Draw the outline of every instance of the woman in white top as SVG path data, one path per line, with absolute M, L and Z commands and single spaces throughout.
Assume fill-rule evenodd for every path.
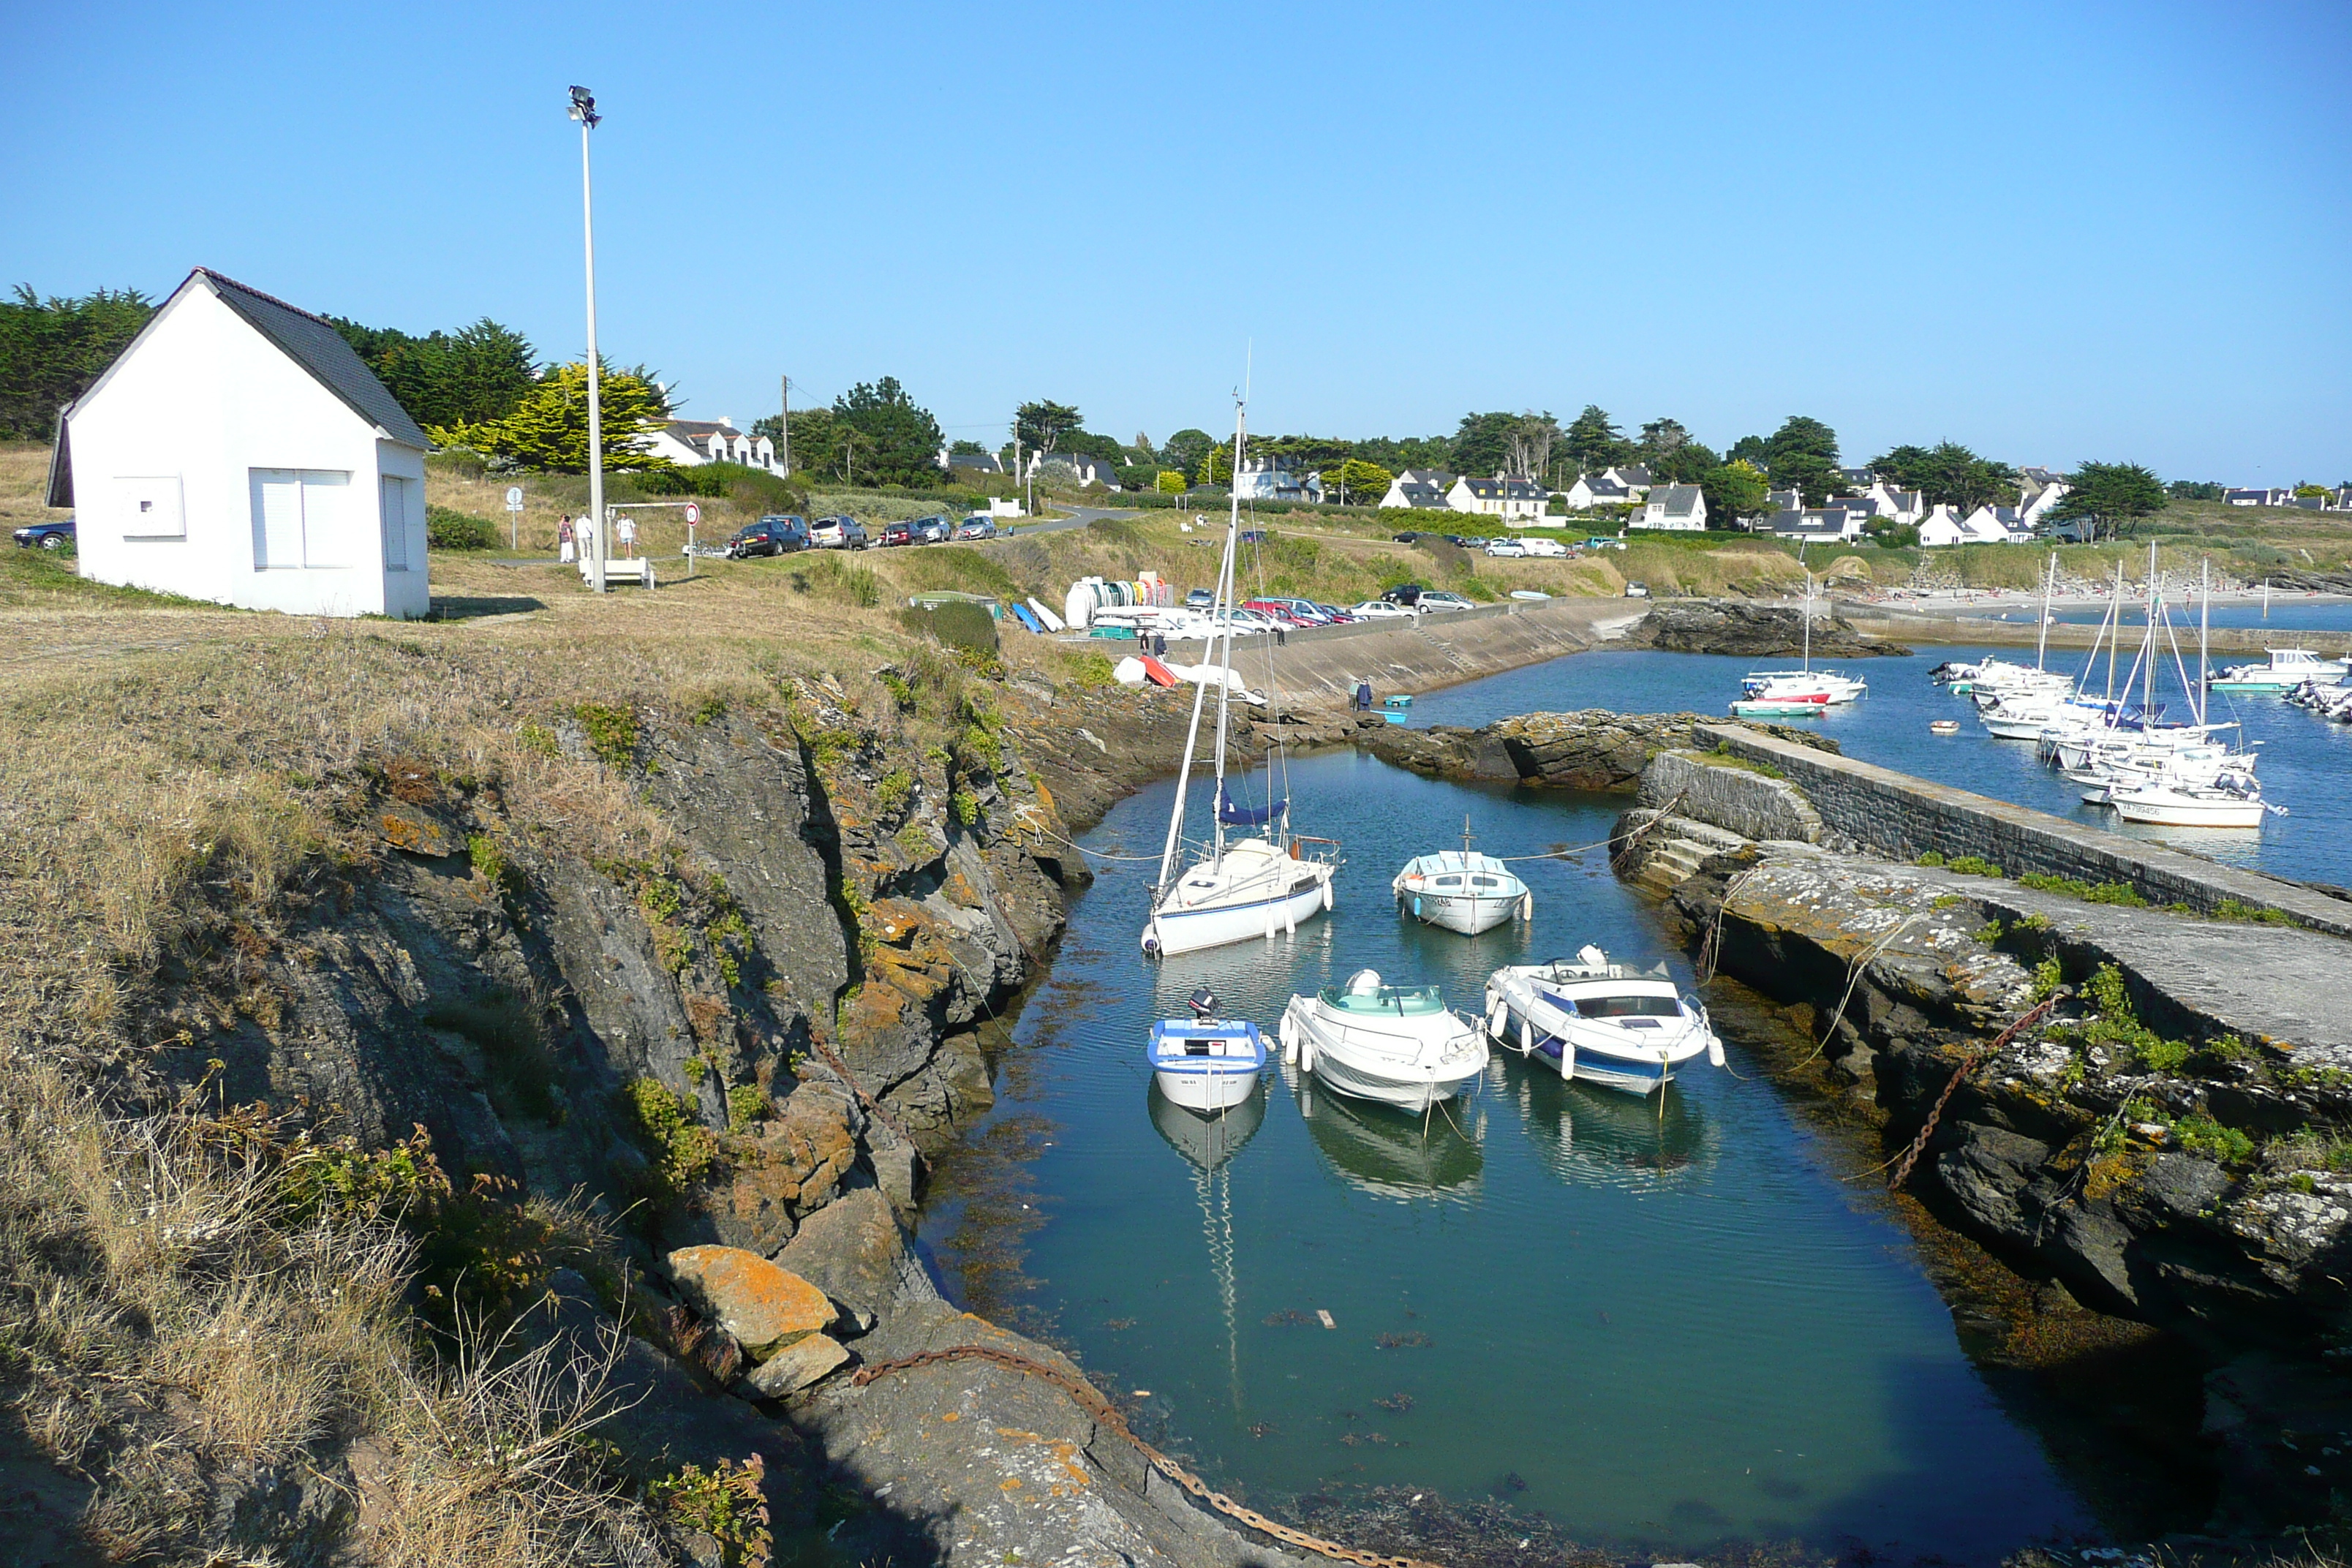
M 632 517 L 625 512 L 617 521 L 615 530 L 616 543 L 623 557 L 635 558 L 635 524 Z

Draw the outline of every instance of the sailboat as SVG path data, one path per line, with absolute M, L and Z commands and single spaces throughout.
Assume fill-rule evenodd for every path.
M 1277 740 L 1269 762 L 1265 805 L 1246 805 L 1234 798 L 1228 769 L 1230 708 L 1235 694 L 1232 676 L 1239 523 L 1238 489 L 1232 501 L 1213 611 L 1217 634 L 1211 641 L 1214 668 L 1197 688 L 1158 878 L 1152 887 L 1150 911 L 1139 939 L 1144 952 L 1165 957 L 1260 937 L 1269 940 L 1332 908 L 1338 845 L 1334 840 L 1295 835 L 1290 831 L 1286 771 Z M 1205 706 L 1212 685 L 1215 687 L 1213 837 L 1200 858 L 1179 874 L 1188 795 Z M 1238 472 L 1245 446 L 1245 404 L 1237 399 L 1234 462 Z M 1273 639 L 1265 639 L 1269 668 L 1266 697 L 1273 701 Z
M 1811 607 L 1814 597 L 1814 582 L 1808 571 L 1802 611 L 1802 651 L 1801 670 L 1754 671 L 1742 678 L 1743 698 L 1732 705 L 1734 714 L 1740 717 L 1774 717 L 1804 716 L 1828 705 L 1852 702 L 1867 691 L 1866 681 L 1831 670 L 1812 671 L 1810 660 Z
M 1408 862 L 1391 882 L 1400 910 L 1409 910 L 1415 919 L 1467 935 L 1476 935 L 1513 919 L 1532 920 L 1533 893 L 1502 859 L 1473 851 L 1469 819 L 1465 815 L 1461 851 L 1448 850 L 1420 856 Z
M 2284 812 L 2284 808 L 2265 805 L 2249 763 L 2243 770 L 2225 770 L 2208 779 L 2168 768 L 2146 780 L 2110 784 L 2106 801 L 2126 822 L 2152 826 L 2259 828 L 2266 816 Z M 2200 611 L 2199 678 L 2193 684 L 2182 677 L 2195 708 L 2198 732 L 2210 732 L 2208 718 L 2210 570 L 2208 563 Z M 2148 673 L 2143 683 L 2143 709 L 2147 707 L 2152 688 L 2155 632 L 2161 603 L 2156 584 L 2156 546 L 2150 544 L 2149 640 Z

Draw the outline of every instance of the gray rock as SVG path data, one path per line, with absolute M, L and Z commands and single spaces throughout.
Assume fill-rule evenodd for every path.
M 807 1218 L 790 1244 L 777 1257 L 778 1264 L 811 1282 L 839 1304 L 860 1315 L 866 1327 L 911 1303 L 939 1300 L 937 1289 L 908 1245 L 907 1237 L 885 1194 L 877 1187 L 852 1189 Z
M 794 1342 L 761 1363 L 744 1381 L 745 1387 L 765 1397 L 780 1400 L 810 1387 L 849 1361 L 851 1352 L 827 1334 L 818 1333 Z

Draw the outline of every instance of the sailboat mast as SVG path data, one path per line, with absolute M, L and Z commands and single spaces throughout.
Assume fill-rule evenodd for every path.
M 2197 690 L 2197 718 L 2200 728 L 2207 724 L 2210 699 L 2210 676 L 2208 668 L 2210 628 L 2210 557 L 2200 560 L 2200 666 Z
M 2106 699 L 2111 705 L 2115 697 L 2116 668 L 2119 651 L 2124 586 L 2124 570 L 2118 558 L 2116 570 L 2116 581 L 2110 612 L 2115 621 L 2114 640 L 2110 642 L 2106 685 Z
M 1802 622 L 1802 672 L 1810 674 L 1810 634 L 1813 592 L 1813 580 L 1809 569 L 1806 575 L 1806 591 L 1801 612 Z
M 2037 646 L 2037 671 L 2045 668 L 2047 634 L 2050 618 L 2052 595 L 2057 561 L 2054 550 L 2048 558 L 2042 600 Z
M 1236 565 L 1239 527 L 1239 487 L 1245 440 L 1245 403 L 1236 399 L 1236 426 L 1229 495 L 1229 528 L 1221 575 L 1220 598 L 1223 618 L 1223 639 L 1219 666 L 1219 686 L 1214 761 L 1215 782 L 1214 841 L 1216 858 L 1221 862 L 1223 850 L 1225 787 L 1234 640 L 1233 616 L 1237 590 Z
M 2142 715 L 2141 721 L 2143 735 L 2148 733 L 2153 724 L 2152 695 L 2153 669 L 2156 659 L 2155 639 L 2158 606 L 2157 564 L 2157 546 L 2151 542 L 2149 548 L 2147 580 L 2147 637 L 2144 659 Z

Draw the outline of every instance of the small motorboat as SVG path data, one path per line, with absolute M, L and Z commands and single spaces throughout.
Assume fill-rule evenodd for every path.
M 1941 736 L 1948 736 L 1958 733 L 1960 727 L 1958 721 L 1948 719 L 1930 721 L 1929 727 L 1931 733 Z
M 1257 1085 L 1268 1055 L 1258 1026 L 1246 1020 L 1217 1019 L 1218 999 L 1205 987 L 1194 992 L 1187 1003 L 1192 1017 L 1157 1021 L 1151 1027 L 1147 1053 L 1157 1083 L 1167 1100 L 1193 1112 L 1213 1115 L 1243 1102 Z
M 2341 658 L 2327 658 L 2305 648 L 2266 649 L 2267 663 L 2237 665 L 2208 677 L 2207 683 L 2210 690 L 2272 694 L 2284 693 L 2307 680 L 2324 685 L 2341 684 L 2347 677 L 2347 660 Z
M 1820 717 L 1828 710 L 1828 699 L 1825 695 L 1808 698 L 1761 698 L 1735 700 L 1729 706 L 1730 712 L 1740 719 Z
M 1561 1075 L 1647 1096 L 1673 1080 L 1678 1067 L 1703 1055 L 1718 1068 L 1726 1058 L 1702 1005 L 1678 993 L 1663 963 L 1648 971 L 1612 962 L 1601 949 L 1588 944 L 1574 959 L 1497 969 L 1486 986 L 1486 1029 L 1489 1036 L 1557 1068 Z
M 1463 1093 L 1486 1068 L 1489 1053 L 1479 1028 L 1445 1007 L 1438 986 L 1390 986 L 1375 970 L 1354 973 L 1342 985 L 1292 997 L 1277 1030 L 1285 1056 L 1336 1092 L 1425 1113 L 1433 1104 Z
M 1501 859 L 1471 850 L 1472 835 L 1465 816 L 1462 848 L 1424 855 L 1409 861 L 1392 880 L 1392 892 L 1400 910 L 1424 923 L 1475 936 L 1513 919 L 1532 920 L 1533 892 Z

